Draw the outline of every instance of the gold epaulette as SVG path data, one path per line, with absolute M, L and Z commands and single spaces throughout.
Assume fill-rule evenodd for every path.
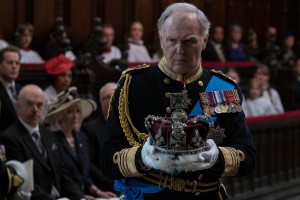
M 224 171 L 222 175 L 225 176 L 235 176 L 239 170 L 240 162 L 245 160 L 245 156 L 243 152 L 240 150 L 235 149 L 230 147 L 219 147 L 224 157 L 225 163 L 225 167 Z
M 236 81 L 226 74 L 225 75 L 222 71 L 213 69 L 209 71 L 215 75 L 220 76 L 218 77 L 224 78 L 229 81 L 233 83 L 235 85 L 237 85 Z
M 132 67 L 127 69 L 122 72 L 123 75 L 129 72 L 136 71 L 134 70 L 142 69 L 150 67 L 150 65 L 148 64 L 142 64 L 135 67 Z

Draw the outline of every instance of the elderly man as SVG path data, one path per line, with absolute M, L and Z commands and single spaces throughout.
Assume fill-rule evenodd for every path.
M 16 106 L 19 117 L 19 119 L 5 131 L 0 139 L 6 148 L 6 155 L 8 160 L 15 160 L 23 162 L 31 158 L 34 162 L 33 170 L 34 180 L 34 190 L 31 199 L 36 200 L 44 199 L 53 200 L 62 197 L 67 197 L 71 199 L 80 199 L 84 197 L 80 192 L 80 190 L 68 176 L 60 161 L 60 156 L 57 143 L 52 133 L 39 124 L 45 107 L 45 96 L 43 91 L 37 85 L 26 85 L 21 89 Z
M 246 124 L 244 114 L 241 108 L 242 100 L 242 94 L 238 86 L 231 80 L 219 72 L 205 70 L 201 65 L 201 53 L 207 42 L 210 23 L 204 14 L 193 5 L 185 3 L 176 3 L 169 6 L 162 14 L 158 21 L 158 28 L 161 46 L 164 56 L 156 68 L 145 65 L 130 69 L 123 73 L 118 86 L 112 98 L 111 108 L 107 122 L 101 162 L 103 171 L 115 180 L 115 189 L 120 191 L 125 199 L 199 199 L 203 200 L 226 199 L 226 194 L 221 182 L 222 176 L 240 176 L 249 174 L 253 169 L 255 161 L 255 151 L 252 136 Z
M 20 63 L 21 56 L 18 48 L 13 46 L 9 46 L 0 50 L 0 111 L 0 133 L 4 131 L 10 125 L 17 120 L 17 116 L 15 108 L 16 99 L 19 92 L 22 87 L 14 81 L 19 77 Z
M 90 170 L 91 176 L 96 185 L 100 188 L 104 190 L 113 190 L 113 181 L 104 175 L 100 168 L 100 154 L 104 138 L 104 134 L 107 115 L 109 107 L 109 102 L 112 95 L 117 86 L 117 84 L 113 82 L 108 82 L 100 89 L 99 94 L 99 101 L 101 108 L 101 112 L 98 117 L 94 119 L 83 124 L 82 131 L 87 134 L 89 143 L 89 152 L 91 164 L 90 165 Z

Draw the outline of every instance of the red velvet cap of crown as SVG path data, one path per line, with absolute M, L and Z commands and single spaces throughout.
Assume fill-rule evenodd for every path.
M 52 58 L 46 62 L 45 67 L 45 69 L 48 74 L 55 75 L 61 74 L 66 72 L 72 68 L 74 63 L 68 58 L 64 55 L 62 54 L 56 57 Z
M 204 141 L 206 141 L 208 133 L 209 128 L 207 123 L 203 121 L 199 120 L 198 119 L 197 123 L 187 123 L 186 125 L 183 129 L 186 134 L 187 147 L 188 146 L 192 148 L 196 148 L 196 146 L 194 146 L 193 141 L 194 133 L 195 129 L 198 129 L 199 133 L 203 140 Z M 172 130 L 171 124 L 167 123 L 164 123 L 160 120 L 155 120 L 152 126 L 152 136 L 154 139 L 155 141 L 155 138 L 158 133 L 158 129 L 161 128 L 162 134 L 163 139 L 164 137 L 164 145 L 162 146 L 169 147 L 170 147 L 170 141 Z M 168 119 L 170 118 L 165 118 Z

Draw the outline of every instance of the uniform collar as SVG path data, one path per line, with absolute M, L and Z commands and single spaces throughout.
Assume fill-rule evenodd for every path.
M 198 79 L 202 75 L 203 71 L 200 61 L 199 63 L 194 69 L 185 75 L 181 75 L 173 72 L 168 68 L 168 65 L 166 60 L 165 57 L 163 57 L 158 65 L 159 69 L 165 74 L 172 79 L 177 81 L 181 81 L 184 80 L 187 84 L 192 82 Z

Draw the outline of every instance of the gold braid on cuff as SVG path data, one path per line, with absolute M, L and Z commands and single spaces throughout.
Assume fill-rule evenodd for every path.
M 242 161 L 244 161 L 245 157 L 244 153 L 241 150 L 237 150 L 233 148 L 229 147 L 219 147 L 221 151 L 224 156 L 225 163 L 225 167 L 224 171 L 222 175 L 225 176 L 235 176 L 237 173 L 239 169 L 240 163 Z
M 135 156 L 137 151 L 139 147 L 137 147 L 139 146 L 135 147 L 124 149 L 119 152 L 117 152 L 114 154 L 113 161 L 115 164 L 118 164 L 119 169 L 121 173 L 124 177 L 140 177 L 144 175 L 140 173 L 139 173 L 136 167 L 135 162 Z

